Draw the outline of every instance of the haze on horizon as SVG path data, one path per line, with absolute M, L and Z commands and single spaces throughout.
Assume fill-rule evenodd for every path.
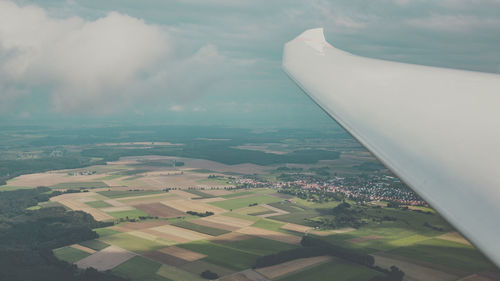
M 360 55 L 412 63 L 500 73 L 500 13 L 500 0 L 430 0 L 422 1 L 400 0 L 354 1 L 253 1 L 208 0 L 146 1 L 22 1 L 0 0 L 0 124 L 80 124 L 110 122 L 159 123 L 193 125 L 219 125 L 249 127 L 286 127 L 335 126 L 281 71 L 282 44 L 309 28 L 321 26 L 325 28 L 327 39 L 341 49 Z

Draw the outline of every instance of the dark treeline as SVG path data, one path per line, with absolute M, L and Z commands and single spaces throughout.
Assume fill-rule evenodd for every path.
M 319 150 L 315 149 L 299 150 L 285 154 L 276 154 L 259 151 L 232 148 L 233 142 L 222 142 L 218 143 L 202 142 L 191 142 L 179 147 L 154 147 L 146 149 L 131 149 L 109 148 L 101 148 L 103 147 L 89 149 L 82 151 L 82 155 L 86 157 L 102 157 L 107 161 L 117 161 L 120 157 L 129 156 L 160 155 L 165 156 L 173 156 L 205 159 L 231 165 L 245 163 L 251 163 L 259 165 L 267 165 L 285 163 L 295 163 L 310 164 L 315 163 L 320 160 L 331 160 L 339 158 L 340 153 L 335 151 Z
M 255 267 L 259 268 L 274 265 L 288 261 L 297 259 L 324 255 L 328 255 L 337 257 L 370 267 L 374 265 L 374 259 L 371 255 L 361 254 L 350 249 L 331 244 L 326 241 L 308 236 L 303 236 L 301 242 L 302 248 L 298 248 L 280 252 L 279 253 L 266 256 L 257 259 Z
M 6 192 L 0 192 L 0 280 L 19 281 L 29 281 L 33 280 L 42 281 L 48 280 L 83 281 L 119 281 L 124 279 L 114 276 L 109 273 L 101 273 L 92 269 L 80 270 L 73 265 L 57 259 L 52 253 L 52 249 L 99 237 L 92 229 L 109 225 L 109 223 L 103 223 L 95 221 L 92 216 L 83 212 L 68 211 L 61 207 L 51 207 L 34 210 L 25 209 L 36 205 L 40 202 L 47 201 L 51 196 L 59 193 L 50 193 L 50 188 L 40 187 L 32 190 L 22 190 Z
M 205 213 L 202 212 L 190 211 L 185 212 L 190 215 L 198 216 L 201 217 L 205 217 L 214 215 L 214 213 L 210 211 L 206 211 Z
M 80 168 L 90 165 L 90 159 L 78 156 L 62 156 L 64 157 L 59 157 L 31 159 L 11 160 L 0 160 L 0 185 L 5 185 L 7 180 L 18 176 L 24 174 L 43 172 L 53 170 L 63 169 Z M 91 164 L 101 164 L 96 162 L 95 162 Z

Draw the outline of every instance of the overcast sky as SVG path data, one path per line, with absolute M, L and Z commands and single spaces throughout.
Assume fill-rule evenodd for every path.
M 324 27 L 327 39 L 334 46 L 359 55 L 413 63 L 500 73 L 500 0 L 336 0 L 279 0 L 156 0 L 8 1 L 0 0 L 0 124 L 10 123 L 16 120 L 29 123 L 44 120 L 97 121 L 102 120 L 147 123 L 206 124 L 220 124 L 232 126 L 303 127 L 329 125 L 329 120 L 281 71 L 282 45 L 308 28 Z

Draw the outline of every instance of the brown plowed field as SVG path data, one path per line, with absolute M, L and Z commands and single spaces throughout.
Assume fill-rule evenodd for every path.
M 168 218 L 176 217 L 185 215 L 185 213 L 161 203 L 151 203 L 149 204 L 145 204 L 135 205 L 136 208 L 152 215 L 153 216 Z
M 240 228 L 238 227 L 226 224 L 218 223 L 213 222 L 201 219 L 196 219 L 194 220 L 190 220 L 189 222 L 204 226 L 221 229 L 230 231 L 234 231 Z
M 256 271 L 268 278 L 273 279 L 290 273 L 307 268 L 308 267 L 319 264 L 319 263 L 323 263 L 332 259 L 330 256 L 317 256 L 319 257 L 303 258 L 294 260 L 271 266 L 258 269 Z
M 187 261 L 170 255 L 157 251 L 153 251 L 143 254 L 143 256 L 144 256 L 155 261 L 159 262 L 163 264 L 166 264 L 178 267 L 187 263 L 189 262 Z
M 235 232 L 230 232 L 232 233 L 229 233 L 214 237 L 215 238 L 208 239 L 212 242 L 223 244 L 232 242 L 236 241 L 240 241 L 245 240 L 252 238 L 252 236 L 239 233 Z

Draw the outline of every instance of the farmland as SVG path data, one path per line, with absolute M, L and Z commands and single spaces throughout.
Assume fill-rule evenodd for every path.
M 363 201 L 338 195 L 330 196 L 306 189 L 301 190 L 295 185 L 302 182 L 327 183 L 336 174 L 370 182 L 374 179 L 362 174 L 374 165 L 362 164 L 374 160 L 356 145 L 336 140 L 333 145 L 321 140 L 314 141 L 284 140 L 279 144 L 258 139 L 263 135 L 253 135 L 252 144 L 246 140 L 219 141 L 175 139 L 163 142 L 108 141 L 71 147 L 72 151 L 82 150 L 75 157 L 88 159 L 75 166 L 70 161 L 64 170 L 34 169 L 32 173 L 9 177 L 1 190 L 28 191 L 40 184 L 48 187 L 44 194 L 56 191 L 47 201 L 21 206 L 31 212 L 50 212 L 54 206 L 64 206 L 62 210 L 84 211 L 100 223 L 93 225 L 95 233 L 81 240 L 51 246 L 55 257 L 83 268 L 92 267 L 134 280 L 201 280 L 201 273 L 208 270 L 227 280 L 251 276 L 273 280 L 322 280 L 324 276 L 335 276 L 336 280 L 369 281 L 372 277 L 386 273 L 341 258 L 324 255 L 294 259 L 254 270 L 257 259 L 301 248 L 301 239 L 305 235 L 342 247 L 353 253 L 374 255 L 377 264 L 386 269 L 394 265 L 404 270 L 409 280 L 427 280 L 430 276 L 436 281 L 456 280 L 474 275 L 496 274 L 496 268 L 434 211 L 429 206 L 392 206 L 381 200 Z M 386 171 L 372 172 L 383 179 Z M 276 138 L 273 134 L 264 134 L 266 138 Z M 338 147 L 345 149 L 339 156 Z M 248 157 L 246 162 L 237 157 Z M 323 153 L 326 149 L 334 153 Z
M 90 214 L 106 214 L 115 222 L 114 226 L 97 229 L 98 239 L 80 243 L 81 246 L 97 252 L 91 255 L 74 249 L 54 251 L 57 256 L 81 266 L 91 264 L 94 254 L 99 261 L 99 253 L 105 254 L 110 245 L 124 252 L 109 265 L 115 274 L 137 280 L 146 276 L 152 280 L 201 280 L 200 273 L 209 270 L 227 278 L 239 278 L 238 272 L 249 274 L 263 274 L 271 280 L 306 280 L 330 275 L 343 280 L 369 280 L 374 276 L 386 274 L 367 267 L 337 258 L 323 257 L 300 259 L 256 271 L 252 269 L 258 258 L 302 247 L 300 243 L 302 235 L 307 234 L 358 253 L 375 255 L 377 263 L 387 268 L 396 264 L 407 270 L 411 280 L 422 280 L 432 275 L 438 281 L 447 281 L 451 277 L 463 277 L 480 272 L 494 270 L 494 267 L 431 209 L 403 209 L 361 204 L 350 201 L 343 210 L 347 215 L 354 214 L 362 223 L 357 227 L 317 227 L 318 223 L 325 225 L 325 221 L 334 220 L 337 214 L 334 210 L 342 201 L 316 202 L 291 196 L 283 196 L 275 190 L 266 188 L 228 189 L 223 187 L 206 189 L 166 190 L 106 187 L 102 189 L 93 189 L 89 192 L 66 196 L 64 200 L 53 199 L 69 207 L 85 205 Z M 132 273 L 130 268 L 138 264 L 145 264 L 144 270 Z M 120 163 L 121 168 L 131 164 Z

